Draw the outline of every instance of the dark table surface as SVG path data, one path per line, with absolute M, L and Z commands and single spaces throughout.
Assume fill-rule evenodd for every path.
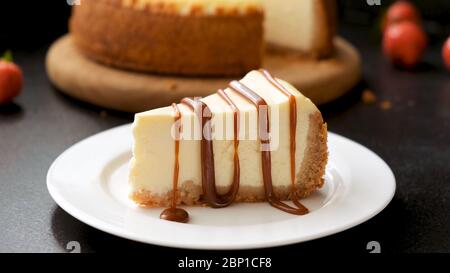
M 423 62 L 415 71 L 409 72 L 398 70 L 390 66 L 382 57 L 378 43 L 367 38 L 367 29 L 354 27 L 341 30 L 341 34 L 355 45 L 362 55 L 364 75 L 361 83 L 346 96 L 321 108 L 331 131 L 341 134 L 363 144 L 377 153 L 390 165 L 397 179 L 397 190 L 394 198 L 387 208 L 374 218 L 352 229 L 324 238 L 300 244 L 270 249 L 236 252 L 232 255 L 261 255 L 268 256 L 287 251 L 291 253 L 356 252 L 367 253 L 366 246 L 369 241 L 378 241 L 384 253 L 417 252 L 450 252 L 450 73 L 444 70 L 440 56 L 440 44 L 433 45 L 428 49 Z M 44 62 L 46 51 L 46 47 L 30 52 L 16 52 L 16 60 L 22 67 L 27 80 L 22 94 L 14 103 L 0 108 L 0 252 L 65 252 L 68 241 L 80 241 L 82 252 L 143 251 L 175 256 L 202 255 L 206 252 L 174 249 L 142 244 L 119 238 L 97 230 L 77 220 L 58 207 L 47 192 L 46 175 L 49 166 L 58 155 L 71 145 L 97 132 L 132 121 L 132 115 L 107 110 L 76 101 L 57 92 L 46 77 Z M 361 101 L 361 91 L 368 88 L 378 96 L 378 102 L 370 105 Z M 380 104 L 385 99 L 393 105 L 390 109 L 381 109 Z M 219 255 L 229 255 L 230 253 L 214 252 Z

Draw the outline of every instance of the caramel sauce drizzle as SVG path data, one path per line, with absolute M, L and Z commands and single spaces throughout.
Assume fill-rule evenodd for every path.
M 234 129 L 233 142 L 234 151 L 233 158 L 233 163 L 234 167 L 233 174 L 233 180 L 230 192 L 232 201 L 234 201 L 235 198 L 239 189 L 240 181 L 240 165 L 238 152 L 239 144 L 239 113 L 240 113 L 238 108 L 229 96 L 224 90 L 220 89 L 218 91 L 219 96 L 230 106 L 233 112 L 233 125 Z
M 189 215 L 186 210 L 177 207 L 178 188 L 179 172 L 179 157 L 180 137 L 181 123 L 180 125 L 181 117 L 181 113 L 178 108 L 177 104 L 173 103 L 172 108 L 174 109 L 175 117 L 174 119 L 175 123 L 179 125 L 175 130 L 175 155 L 174 164 L 173 179 L 172 202 L 171 207 L 167 208 L 160 214 L 160 218 L 166 220 L 184 223 L 187 223 L 189 219 Z
M 283 93 L 289 100 L 290 122 L 290 169 L 292 190 L 291 191 L 291 198 L 293 202 L 297 207 L 301 207 L 307 210 L 299 201 L 298 195 L 296 190 L 295 175 L 296 159 L 295 161 L 296 141 L 297 114 L 297 105 L 295 96 L 275 79 L 267 70 L 263 69 L 259 69 L 259 71 L 266 79 L 269 82 L 277 89 Z
M 191 98 L 183 98 L 181 103 L 186 105 L 199 117 L 201 132 L 203 132 L 201 142 L 201 162 L 202 184 L 204 198 L 211 207 L 216 208 L 220 208 L 228 206 L 233 202 L 237 193 L 239 186 L 239 179 L 234 179 L 233 184 L 227 193 L 222 195 L 218 194 L 216 190 L 213 147 L 211 121 L 211 112 L 207 105 L 200 100 L 195 100 Z
M 298 202 L 293 203 L 297 206 L 295 207 L 290 206 L 280 201 L 276 196 L 273 189 L 271 169 L 271 155 L 269 147 L 270 145 L 270 140 L 268 137 L 270 134 L 270 127 L 268 107 L 267 102 L 248 87 L 238 81 L 232 81 L 229 86 L 233 90 L 249 101 L 254 104 L 258 112 L 258 123 L 261 142 L 262 145 L 267 145 L 267 148 L 261 150 L 263 179 L 266 198 L 272 206 L 289 213 L 299 215 L 307 214 L 309 210 Z M 259 111 L 263 108 L 267 109 L 262 118 Z M 296 198 L 295 194 L 292 199 Z M 263 132 L 266 128 L 267 132 Z
M 290 108 L 290 171 L 292 187 L 292 195 L 291 199 L 296 207 L 289 206 L 278 199 L 274 193 L 271 170 L 270 133 L 269 107 L 265 100 L 245 85 L 238 81 L 232 81 L 229 85 L 230 89 L 237 93 L 250 102 L 257 108 L 258 114 L 258 130 L 262 147 L 266 147 L 261 150 L 262 169 L 264 188 L 267 201 L 274 207 L 291 214 L 300 215 L 304 215 L 310 211 L 299 202 L 295 184 L 295 159 L 296 141 L 297 109 L 296 98 L 269 73 L 265 70 L 261 69 L 258 71 L 278 90 L 288 97 Z M 228 206 L 235 200 L 239 188 L 240 180 L 240 166 L 238 153 L 239 143 L 239 109 L 226 92 L 220 89 L 217 94 L 230 106 L 233 111 L 234 133 L 233 142 L 234 150 L 234 154 L 233 158 L 234 162 L 233 181 L 231 186 L 227 193 L 221 195 L 217 193 L 215 180 L 214 159 L 211 122 L 211 112 L 207 105 L 200 100 L 189 98 L 182 99 L 180 103 L 189 107 L 199 119 L 201 131 L 201 165 L 203 196 L 208 204 L 214 208 L 220 208 Z M 171 207 L 166 209 L 161 213 L 160 218 L 166 220 L 186 223 L 189 219 L 188 213 L 183 209 L 177 207 L 179 164 L 179 145 L 180 127 L 175 132 L 175 157 L 173 177 L 173 194 Z M 179 123 L 181 119 L 181 113 L 175 102 L 172 106 L 175 113 L 175 123 Z M 260 115 L 261 109 L 265 109 L 264 114 Z

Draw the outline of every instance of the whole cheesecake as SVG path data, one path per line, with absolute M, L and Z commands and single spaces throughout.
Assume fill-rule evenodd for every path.
M 327 160 L 327 131 L 320 112 L 313 103 L 290 84 L 274 77 L 266 70 L 250 71 L 242 80 L 230 82 L 229 86 L 205 98 L 186 98 L 169 106 L 136 114 L 133 132 L 134 137 L 133 154 L 129 176 L 131 191 L 131 197 L 138 205 L 152 207 L 170 207 L 160 216 L 165 219 L 183 222 L 187 221 L 187 213 L 176 206 L 183 205 L 199 205 L 204 204 L 217 208 L 225 207 L 234 202 L 249 202 L 268 201 L 272 206 L 293 214 L 304 214 L 309 211 L 299 202 L 299 198 L 308 196 L 323 185 L 323 177 Z M 293 200 L 293 205 L 286 204 L 283 200 Z
M 259 0 L 238 1 L 234 0 L 88 0 L 74 7 L 69 26 L 74 41 L 79 50 L 90 58 L 109 65 L 127 69 L 166 74 L 197 75 L 218 75 L 223 76 L 244 74 L 250 70 L 261 66 L 263 47 L 263 12 Z
M 265 47 L 274 52 L 291 53 L 318 59 L 329 57 L 333 54 L 333 38 L 335 34 L 335 0 L 87 0 L 74 7 L 70 22 L 70 31 L 77 47 L 83 54 L 92 59 L 105 64 L 127 69 L 155 73 L 194 76 L 239 76 L 262 66 Z

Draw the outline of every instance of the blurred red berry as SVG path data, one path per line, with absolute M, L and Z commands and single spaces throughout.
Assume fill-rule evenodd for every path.
M 424 31 L 419 25 L 408 21 L 405 21 L 389 26 L 386 30 L 383 37 L 383 52 L 394 64 L 404 68 L 413 68 L 420 60 L 427 45 L 427 37 Z
M 442 50 L 442 54 L 443 60 L 448 70 L 450 71 L 450 36 L 449 36 L 443 46 Z
M 12 62 L 12 56 L 10 52 L 7 52 L 3 58 L 4 59 L 0 59 L 0 104 L 5 104 L 11 102 L 14 98 L 20 94 L 22 88 L 23 82 L 23 75 L 21 69 L 17 65 Z
M 384 20 L 382 29 L 384 33 L 386 28 L 393 24 L 405 21 L 409 21 L 421 25 L 421 17 L 419 12 L 414 5 L 407 1 L 397 1 L 389 7 L 385 17 L 385 22 Z

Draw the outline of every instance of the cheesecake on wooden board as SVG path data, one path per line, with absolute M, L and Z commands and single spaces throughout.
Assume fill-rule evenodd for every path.
M 320 112 L 313 103 L 287 82 L 275 78 L 267 70 L 253 70 L 239 81 L 234 81 L 216 93 L 202 99 L 186 98 L 177 104 L 136 114 L 133 129 L 134 145 L 129 177 L 131 189 L 131 197 L 138 205 L 150 207 L 166 207 L 179 212 L 178 205 L 207 205 L 218 208 L 227 206 L 234 202 L 251 202 L 268 201 L 271 205 L 289 213 L 298 214 L 305 214 L 308 210 L 301 205 L 298 199 L 309 195 L 324 184 L 323 177 L 327 160 L 327 130 Z M 295 205 L 289 205 L 283 200 L 292 200 Z
M 258 69 L 263 64 L 264 48 L 276 52 L 284 52 L 316 58 L 330 57 L 333 52 L 333 38 L 335 34 L 335 0 L 86 0 L 80 5 L 74 6 L 69 26 L 71 34 L 77 47 L 85 56 L 102 63 L 120 68 L 162 74 L 197 76 L 241 76 L 253 69 Z

